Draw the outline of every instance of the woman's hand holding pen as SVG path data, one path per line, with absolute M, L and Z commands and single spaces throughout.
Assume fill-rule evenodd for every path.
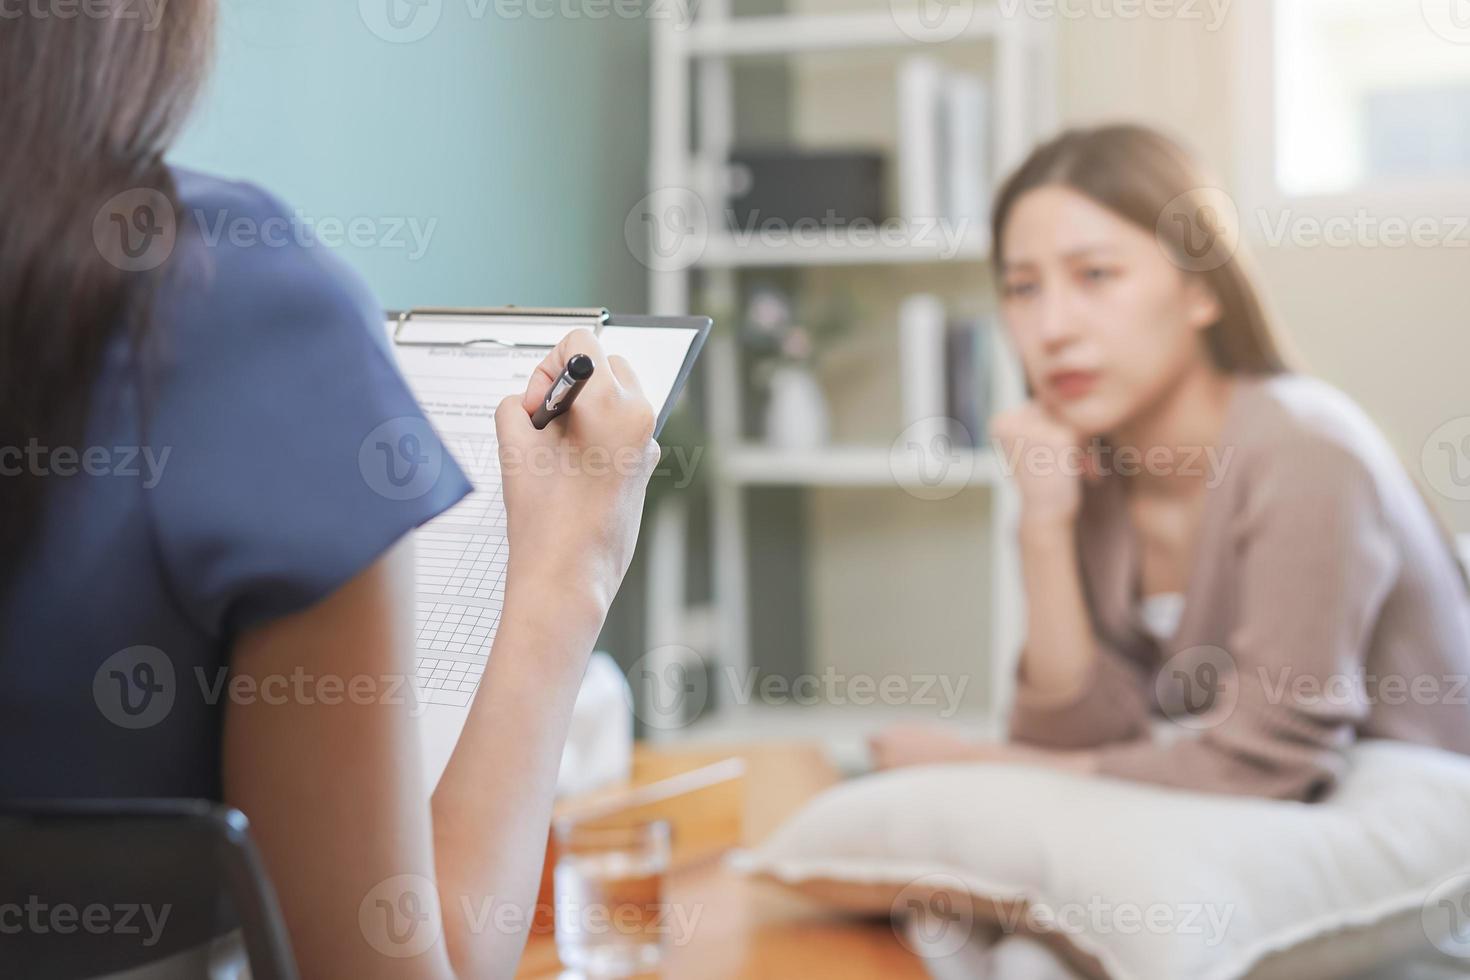
M 646 486 L 660 453 L 652 437 L 656 417 L 630 365 L 619 356 L 608 357 L 591 331 L 577 330 L 568 335 L 534 372 L 524 395 L 503 400 L 496 415 L 510 554 L 507 576 L 507 604 L 515 604 L 517 594 L 558 596 L 558 617 L 589 616 L 599 627 L 631 561 L 639 527 Z M 573 407 L 562 417 L 537 431 L 530 418 L 575 354 L 590 356 L 595 368 Z

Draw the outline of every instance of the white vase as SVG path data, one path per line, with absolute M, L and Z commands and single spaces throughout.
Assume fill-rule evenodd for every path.
M 804 450 L 820 447 L 828 441 L 830 428 L 827 406 L 820 386 L 808 369 L 795 365 L 781 365 L 772 370 L 769 383 L 769 393 L 765 421 L 765 438 L 768 445 L 783 450 Z

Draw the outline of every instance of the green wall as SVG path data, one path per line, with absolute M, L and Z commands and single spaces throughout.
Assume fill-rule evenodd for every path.
M 527 5 L 520 0 L 411 0 L 220 0 L 219 46 L 216 67 L 201 107 L 172 157 L 179 164 L 259 182 L 313 219 L 368 219 L 360 244 L 343 244 L 339 252 L 367 278 L 386 305 L 596 304 L 633 312 L 644 307 L 645 273 L 623 241 L 623 219 L 646 189 L 649 21 L 642 17 L 595 16 L 611 7 L 586 0 Z M 391 2 L 403 18 L 417 13 L 404 33 L 395 32 L 383 14 Z M 408 221 L 414 220 L 428 246 L 417 257 Z M 435 26 L 417 41 L 390 41 L 374 31 L 400 38 Z

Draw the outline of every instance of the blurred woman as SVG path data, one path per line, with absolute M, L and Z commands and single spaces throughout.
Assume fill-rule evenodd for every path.
M 1028 380 L 1031 400 L 993 420 L 996 449 L 1012 462 L 1021 498 L 1020 539 L 1029 620 L 1007 746 L 980 746 L 932 728 L 896 728 L 873 740 L 882 767 L 960 758 L 1023 761 L 1196 790 L 1306 800 L 1320 797 L 1342 772 L 1345 751 L 1358 736 L 1401 739 L 1470 754 L 1470 597 L 1447 537 L 1385 439 L 1352 400 L 1320 381 L 1293 371 L 1213 182 L 1176 143 L 1144 127 L 1110 126 L 1068 132 L 1036 150 L 1000 190 L 994 210 L 995 265 L 1003 290 L 1002 316 Z
M 0 798 L 195 797 L 231 803 L 250 818 L 305 978 L 508 977 L 523 945 L 541 870 L 556 773 L 576 693 L 593 644 L 630 560 L 653 459 L 653 414 L 630 369 L 581 330 L 548 356 L 523 398 L 506 398 L 494 419 L 503 455 L 574 460 L 595 448 L 599 467 L 504 467 L 510 556 L 498 634 L 462 737 L 431 799 L 425 796 L 412 699 L 399 683 L 415 673 L 413 570 L 406 534 L 468 493 L 466 477 L 446 454 L 438 478 L 415 497 L 375 492 L 359 462 L 361 447 L 385 421 L 427 432 L 427 422 L 392 362 L 380 305 L 338 259 L 308 242 L 286 240 L 291 210 L 259 188 L 169 167 L 163 159 L 197 91 L 213 45 L 213 0 L 169 0 L 152 24 L 120 0 L 69 17 L 23 14 L 0 27 L 0 126 L 11 146 L 0 162 L 0 520 Z M 592 355 L 596 373 L 569 416 L 538 432 L 528 410 L 574 352 Z M 358 917 L 372 897 L 434 927 L 423 949 L 380 951 Z M 164 708 L 147 717 L 107 711 L 109 684 L 138 681 L 125 713 Z M 302 674 L 323 684 L 321 697 L 278 696 Z M 461 911 L 494 901 L 497 927 L 476 927 Z M 262 696 L 219 696 L 223 677 Z

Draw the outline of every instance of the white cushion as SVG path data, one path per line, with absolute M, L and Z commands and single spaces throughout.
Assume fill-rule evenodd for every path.
M 1042 937 L 1081 973 L 1121 978 L 1337 977 L 1410 957 L 1426 957 L 1470 972 L 1470 758 L 1403 743 L 1364 740 L 1351 750 L 1349 772 L 1327 801 L 1311 804 L 1200 794 L 1018 766 L 955 764 L 894 770 L 841 784 L 814 800 L 755 850 L 734 856 L 736 867 L 865 914 L 928 910 L 938 928 L 904 929 L 928 936 L 915 950 L 935 956 L 957 956 L 961 942 L 986 942 L 1009 930 Z

